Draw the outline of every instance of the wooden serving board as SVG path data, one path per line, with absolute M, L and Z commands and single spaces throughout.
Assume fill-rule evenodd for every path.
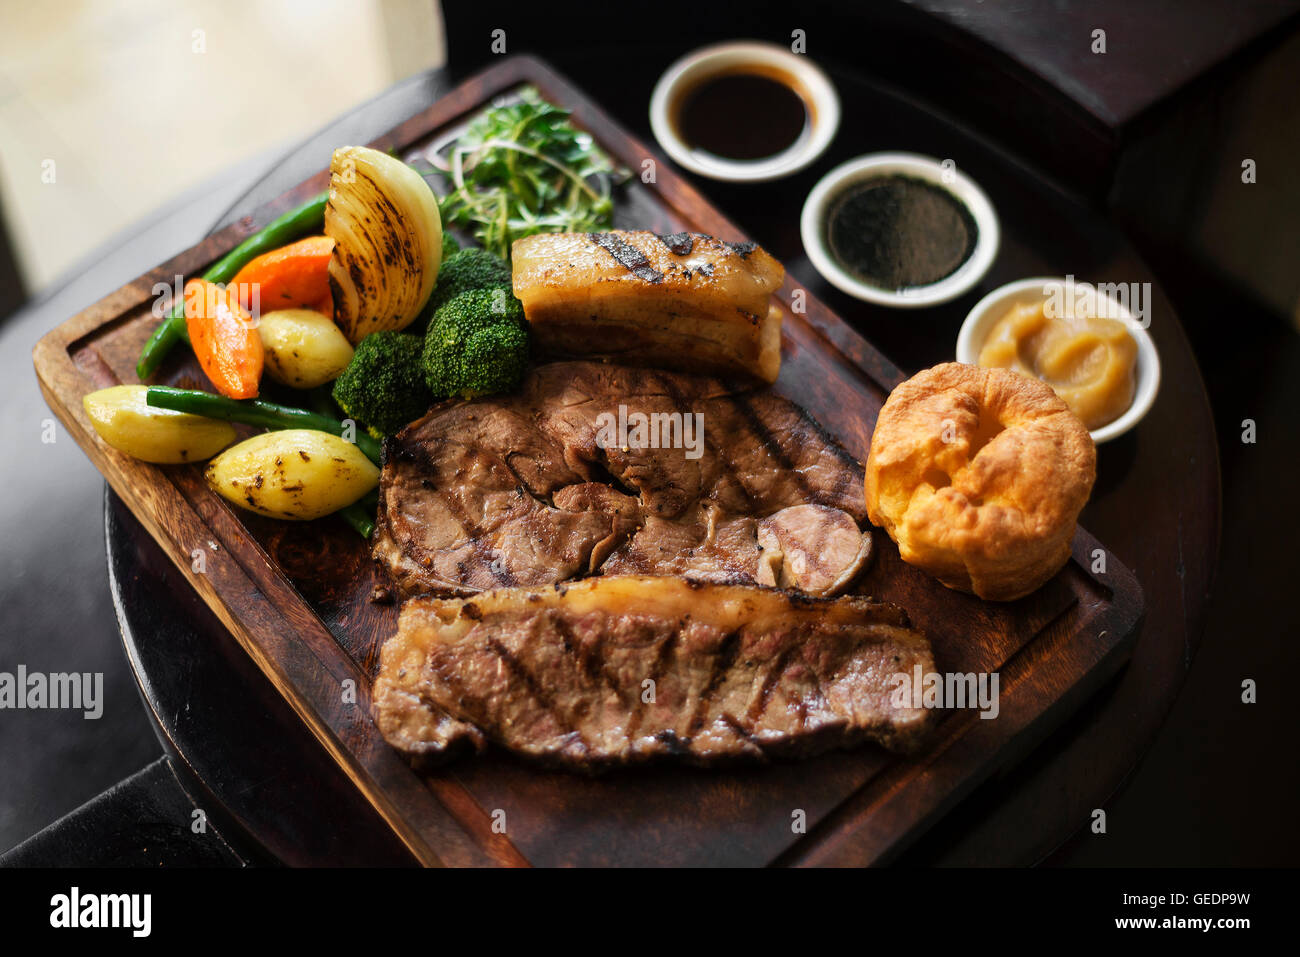
M 857 590 L 902 604 L 931 639 L 940 672 L 998 672 L 1001 714 L 982 721 L 974 709 L 947 713 L 925 752 L 905 760 L 872 746 L 804 761 L 741 770 L 637 769 L 594 779 L 538 770 L 498 753 L 419 776 L 383 741 L 370 717 L 369 690 L 383 640 L 395 631 L 397 608 L 369 600 L 378 578 L 365 545 L 335 517 L 311 523 L 275 522 L 232 508 L 207 488 L 197 466 L 155 467 L 120 454 L 99 441 L 82 410 L 82 396 L 96 389 L 131 381 L 140 347 L 154 327 L 155 284 L 197 273 L 265 222 L 325 188 L 327 155 L 320 175 L 122 288 L 47 334 L 34 349 L 35 365 L 47 402 L 124 500 L 420 863 L 456 865 L 676 865 L 869 864 L 885 862 L 981 781 L 1019 758 L 1127 659 L 1143 602 L 1138 583 L 1113 555 L 1102 574 L 1091 573 L 1099 543 L 1079 529 L 1072 562 L 1047 586 L 1015 604 L 993 604 L 948 590 L 902 561 L 886 535 L 876 533 L 877 558 Z M 372 145 L 410 157 L 501 94 L 532 82 L 633 172 L 655 158 L 656 183 L 633 180 L 620 190 L 615 225 L 664 233 L 684 229 L 739 240 L 746 238 L 654 152 L 627 134 L 580 92 L 536 59 L 515 56 L 480 74 Z M 784 310 L 783 367 L 776 388 L 809 411 L 857 457 L 865 460 L 878 409 L 903 373 L 788 276 L 775 298 Z M 204 381 L 191 356 L 177 357 L 163 371 L 160 381 L 198 386 Z M 797 290 L 806 308 L 790 309 Z

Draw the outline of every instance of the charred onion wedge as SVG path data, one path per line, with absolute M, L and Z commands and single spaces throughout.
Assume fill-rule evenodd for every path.
M 442 226 L 435 197 L 421 176 L 404 163 L 388 154 L 364 147 L 344 147 L 333 152 L 329 196 L 324 215 L 324 232 L 336 242 L 328 269 L 336 323 L 353 345 L 374 331 L 402 329 L 416 319 L 434 287 L 441 261 Z

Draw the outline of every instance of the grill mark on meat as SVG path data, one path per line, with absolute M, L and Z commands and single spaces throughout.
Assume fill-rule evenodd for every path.
M 840 501 L 849 487 L 851 479 L 847 467 L 838 475 L 832 488 L 832 501 Z
M 835 484 L 831 486 L 831 501 L 825 505 L 841 501 L 850 484 L 863 484 L 857 476 L 849 476 L 850 468 L 857 469 L 858 462 L 847 454 L 841 454 L 841 450 L 832 444 L 831 448 L 840 459 L 841 464 L 845 466 L 836 477 Z M 801 428 L 806 428 L 820 436 L 826 436 L 822 429 L 808 423 L 803 423 Z
M 683 623 L 679 623 L 679 627 L 672 630 L 660 644 L 649 672 L 649 678 L 652 688 L 656 689 L 656 697 L 660 681 L 677 646 L 680 627 Z M 642 722 L 646 706 L 637 698 L 639 706 L 632 710 L 626 729 L 627 738 L 629 742 L 634 740 Z
M 500 660 L 517 682 L 521 682 L 526 691 L 555 721 L 564 732 L 566 737 L 575 738 L 586 753 L 591 750 L 582 734 L 562 711 L 555 699 L 543 688 L 530 671 L 494 636 L 488 636 L 486 645 Z
M 736 734 L 747 742 L 761 751 L 763 750 L 762 742 L 746 727 L 728 712 L 723 712 L 720 717 Z
M 747 711 L 746 718 L 753 724 L 757 724 L 766 712 L 773 689 L 784 673 L 787 662 L 793 650 L 792 646 L 784 646 L 765 675 L 759 696 Z
M 580 651 L 577 646 L 576 637 L 569 622 L 562 618 L 558 618 L 553 622 L 561 636 L 565 650 L 574 656 L 583 672 L 591 681 L 600 683 L 602 687 L 614 694 L 623 708 L 631 710 L 626 693 L 618 684 L 614 676 L 610 674 L 603 653 L 607 638 L 599 634 L 594 647 L 583 646 Z
M 484 537 L 481 525 L 470 517 L 459 497 L 454 491 L 435 489 L 436 493 L 468 536 L 478 565 L 485 568 L 501 587 L 512 587 L 518 583 L 516 578 L 504 565 L 490 544 Z M 413 461 L 426 473 L 436 475 L 437 471 L 427 446 L 407 443 L 403 447 L 403 454 Z M 418 545 L 418 538 L 414 537 L 400 545 L 404 554 L 423 564 L 424 555 L 416 554 L 422 551 Z M 507 466 L 512 475 L 518 476 Z
M 804 415 L 796 419 L 793 431 L 793 447 L 820 447 L 834 455 L 841 465 L 829 496 L 812 489 L 804 472 L 797 468 L 785 449 L 765 426 L 750 402 L 749 396 L 743 393 L 733 396 L 735 405 L 752 425 L 764 447 L 784 469 L 788 470 L 810 502 L 835 507 L 851 484 L 857 481 L 857 462 L 823 429 L 814 421 Z
M 730 467 L 731 463 L 723 447 L 719 446 L 710 438 L 710 431 L 706 428 L 700 430 L 699 437 L 702 442 L 705 454 L 711 454 Z M 666 378 L 662 385 L 667 398 L 671 401 L 674 407 L 686 414 L 686 403 L 683 395 L 676 382 Z M 737 479 L 735 486 L 739 488 L 746 501 L 746 509 L 751 512 L 755 510 L 757 504 L 749 488 L 742 482 Z
M 819 677 L 814 669 L 807 668 L 808 676 L 811 682 L 811 692 L 815 699 L 811 702 L 804 696 L 799 697 L 799 725 L 798 729 L 801 733 L 807 729 L 808 710 L 810 704 L 815 704 L 819 710 L 829 709 L 829 703 L 822 688 Z
M 750 493 L 749 486 L 736 477 L 736 469 L 731 467 L 732 463 L 728 456 L 724 454 L 725 449 L 710 439 L 710 429 L 700 429 L 699 434 L 705 455 L 712 455 L 721 462 L 728 465 L 728 470 L 736 480 L 735 485 L 745 497 L 745 510 L 751 512 L 757 511 L 758 503 L 754 501 L 754 493 Z M 667 398 L 675 409 L 685 415 L 688 404 L 682 395 L 677 383 L 672 377 L 664 377 L 661 386 Z M 638 571 L 648 571 L 639 554 L 635 563 Z
M 649 283 L 662 283 L 664 275 L 654 268 L 644 252 L 613 233 L 592 233 L 587 235 L 594 244 L 608 252 L 622 266 L 638 278 Z
M 793 461 L 755 410 L 745 394 L 736 394 L 727 397 L 730 404 L 741 416 L 753 437 L 757 439 L 767 453 L 784 469 L 789 472 L 799 488 L 809 501 L 821 503 L 821 496 L 812 489 L 805 474 L 795 466 Z
M 388 450 L 392 450 L 391 457 L 412 463 L 425 473 L 431 475 L 437 475 L 436 467 L 428 447 L 424 444 L 406 442 L 399 444 L 395 444 L 395 440 L 391 439 L 385 445 L 386 452 L 383 458 L 386 466 L 390 457 Z
M 569 654 L 576 657 L 582 669 L 593 679 L 597 676 L 590 666 L 589 656 L 585 654 L 579 654 L 575 646 L 576 637 L 573 633 L 572 629 L 568 622 L 561 619 L 555 621 L 554 625 L 561 638 L 563 648 Z
M 460 681 L 454 669 L 455 662 L 438 655 L 431 656 L 430 666 L 437 674 L 440 680 L 452 690 L 458 702 L 458 706 L 464 711 L 467 718 L 480 726 L 484 726 L 488 720 L 489 712 L 484 701 L 479 697 L 471 693 L 468 687 Z M 421 688 L 421 699 L 441 710 L 439 703 L 429 697 L 427 688 Z
M 388 540 L 396 543 L 400 552 L 414 564 L 427 569 L 433 562 L 422 546 L 422 541 L 417 535 L 397 537 L 390 521 L 390 511 L 387 506 L 387 490 L 386 483 L 381 482 L 380 513 L 383 518 L 381 529 L 389 531 Z M 386 467 L 391 458 L 404 460 L 413 463 L 423 474 L 436 475 L 436 468 L 427 447 L 422 444 L 403 443 L 395 446 L 393 438 L 385 442 L 383 459 Z M 437 494 L 445 500 L 446 494 L 440 490 L 435 490 Z M 423 478 L 422 482 L 430 481 Z
M 669 234 L 656 234 L 658 239 L 675 255 L 682 256 L 690 254 L 694 244 L 694 238 L 689 232 L 681 231 Z
M 727 634 L 724 638 L 722 646 L 714 657 L 714 666 L 708 683 L 700 696 L 688 725 L 687 739 L 693 738 L 700 730 L 712 704 L 718 689 L 738 657 L 741 645 L 741 636 L 739 632 L 734 631 Z
M 818 527 L 818 532 L 812 544 L 805 548 L 805 559 L 812 567 L 813 571 L 822 573 L 824 575 L 836 570 L 826 564 L 823 557 L 824 546 L 831 533 L 831 526 L 827 523 L 821 523 Z
M 842 468 L 835 481 L 832 491 L 832 502 L 839 501 L 849 486 L 854 483 L 860 483 L 861 479 L 858 475 L 858 462 L 815 420 L 803 416 L 797 426 L 803 433 L 802 438 L 809 443 L 821 446 L 837 459 Z
M 477 567 L 485 567 L 500 586 L 509 587 L 518 584 L 515 576 L 505 567 L 495 549 L 482 535 L 481 527 L 472 520 L 457 497 L 453 495 L 445 493 L 441 496 L 458 523 L 466 530 L 476 562 Z
M 394 535 L 386 514 L 380 531 L 387 531 L 389 539 L 396 542 L 399 550 L 404 557 L 414 564 L 428 570 L 432 563 L 432 559 L 421 546 L 419 539 L 415 536 L 403 537 L 399 539 Z M 463 563 L 459 563 L 458 568 L 464 578 Z M 387 512 L 381 500 L 381 513 Z

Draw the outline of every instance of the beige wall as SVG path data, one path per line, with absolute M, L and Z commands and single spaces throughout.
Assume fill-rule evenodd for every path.
M 0 182 L 5 216 L 28 290 L 39 290 L 118 232 L 171 199 L 251 157 L 272 154 L 410 74 L 444 62 L 443 38 L 435 0 L 40 0 L 34 3 L 0 3 Z

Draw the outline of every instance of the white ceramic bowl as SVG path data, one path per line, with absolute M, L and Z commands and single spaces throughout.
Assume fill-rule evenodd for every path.
M 651 98 L 650 119 L 653 132 L 660 146 L 678 164 L 698 174 L 715 179 L 736 182 L 759 182 L 783 177 L 804 168 L 824 152 L 838 130 L 841 113 L 838 95 L 826 74 L 804 55 L 797 55 L 778 45 L 753 41 L 735 41 L 704 47 L 674 62 L 659 79 Z M 678 134 L 671 119 L 680 96 L 706 78 L 733 71 L 746 66 L 770 67 L 793 78 L 812 118 L 810 134 L 778 154 L 758 160 L 727 160 L 691 148 Z
M 1012 282 L 990 292 L 974 306 L 961 327 L 956 348 L 956 361 L 969 364 L 978 364 L 978 355 L 991 329 L 1013 306 L 1044 301 L 1052 289 L 1073 297 L 1087 285 L 1059 278 L 1041 277 Z M 1135 394 L 1132 404 L 1119 418 L 1090 433 L 1095 442 L 1099 444 L 1115 438 L 1129 431 L 1144 417 L 1154 403 L 1159 387 L 1161 373 L 1158 354 L 1150 334 L 1123 304 L 1093 288 L 1098 306 L 1105 309 L 1103 314 L 1124 322 L 1138 347 Z
M 865 155 L 838 166 L 819 181 L 807 198 L 801 215 L 801 234 L 806 253 L 815 267 L 829 282 L 850 295 L 869 302 L 900 308 L 919 308 L 947 302 L 967 292 L 984 277 L 996 256 L 1000 242 L 1000 226 L 992 205 L 983 191 L 968 177 L 952 166 L 946 167 L 938 159 L 913 153 L 890 152 Z M 899 290 L 887 289 L 864 282 L 846 269 L 831 250 L 824 227 L 830 204 L 842 191 L 856 182 L 889 175 L 902 175 L 932 183 L 948 191 L 968 209 L 977 227 L 976 245 L 968 259 L 952 274 L 934 283 Z

